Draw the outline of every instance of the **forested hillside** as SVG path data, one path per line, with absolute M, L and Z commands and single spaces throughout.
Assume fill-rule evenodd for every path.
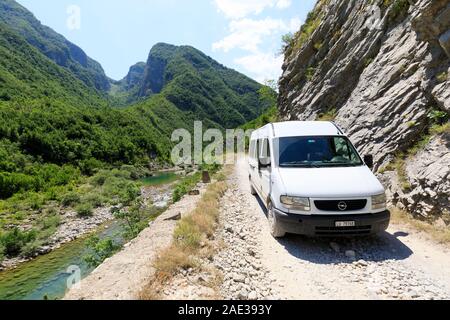
M 262 85 L 218 63 L 192 47 L 178 47 L 160 43 L 151 50 L 147 63 L 139 63 L 130 68 L 130 72 L 122 81 L 112 81 L 106 77 L 101 66 L 89 57 L 79 48 L 49 28 L 42 25 L 28 10 L 11 0 L 0 0 L 0 262 L 5 254 L 10 258 L 17 255 L 28 256 L 35 254 L 36 250 L 46 244 L 58 225 L 60 209 L 71 208 L 81 216 L 92 215 L 95 207 L 129 201 L 137 196 L 135 180 L 150 168 L 160 164 L 170 164 L 171 134 L 174 129 L 181 128 L 192 130 L 194 120 L 202 120 L 205 127 L 232 128 L 258 117 L 269 105 L 259 98 L 258 91 Z
M 260 101 L 257 92 L 262 86 L 253 80 L 239 73 L 220 64 L 193 47 L 185 46 L 174 46 L 169 44 L 159 43 L 151 49 L 147 63 L 138 63 L 131 67 L 128 75 L 114 86 L 111 94 L 123 105 L 137 100 L 142 104 L 153 104 L 153 96 L 158 95 L 166 99 L 175 106 L 189 118 L 207 120 L 215 126 L 223 128 L 232 128 L 254 119 L 267 109 L 269 105 Z
M 13 0 L 0 0 L 0 21 L 6 24 L 25 39 L 28 43 L 57 64 L 72 72 L 74 76 L 89 86 L 95 88 L 100 91 L 106 92 L 110 87 L 109 79 L 106 76 L 100 64 L 87 56 L 83 50 L 63 37 L 50 28 L 41 24 L 34 16 L 31 12 Z

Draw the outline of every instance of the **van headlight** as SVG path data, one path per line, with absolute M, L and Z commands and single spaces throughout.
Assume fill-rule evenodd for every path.
M 282 196 L 281 195 L 280 200 L 284 207 L 288 208 L 289 209 L 303 211 L 309 211 L 311 210 L 309 198 L 298 197 L 286 196 Z
M 387 205 L 386 204 L 386 195 L 384 192 L 383 194 L 372 196 L 372 210 L 386 209 Z

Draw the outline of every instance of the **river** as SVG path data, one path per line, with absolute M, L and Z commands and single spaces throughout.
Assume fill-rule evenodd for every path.
M 90 252 L 85 244 L 87 236 L 66 244 L 46 255 L 40 256 L 28 262 L 23 263 L 14 269 L 0 272 L 0 300 L 39 300 L 48 299 L 52 300 L 62 298 L 67 290 L 67 283 L 70 278 L 74 277 L 73 271 L 78 274 L 83 278 L 90 274 L 94 270 L 82 259 Z M 119 223 L 115 221 L 111 221 L 102 226 L 93 233 L 101 239 L 112 237 L 118 242 L 123 242 L 121 235 L 121 227 Z M 153 176 L 142 179 L 142 183 L 146 186 L 162 186 L 176 181 L 178 176 L 173 173 L 158 173 Z

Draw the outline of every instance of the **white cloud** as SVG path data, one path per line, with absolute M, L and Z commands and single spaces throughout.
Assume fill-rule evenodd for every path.
M 212 47 L 214 51 L 221 50 L 225 52 L 235 49 L 239 49 L 247 52 L 246 55 L 234 59 L 234 63 L 239 66 L 248 74 L 252 75 L 257 81 L 262 82 L 268 79 L 278 79 L 281 73 L 281 67 L 283 63 L 283 57 L 276 54 L 281 46 L 281 35 L 288 32 L 295 32 L 301 27 L 301 20 L 297 17 L 289 20 L 285 19 L 274 19 L 269 16 L 264 18 L 256 19 L 249 17 L 251 15 L 258 15 L 268 8 L 283 10 L 289 8 L 292 4 L 292 0 L 214 0 L 217 7 L 218 11 L 224 14 L 226 18 L 230 20 L 228 29 L 229 34 L 219 41 L 213 43 Z
M 293 0 L 214 0 L 215 3 L 219 11 L 220 12 L 224 13 L 227 18 L 234 19 L 240 19 L 245 17 L 251 14 L 260 14 L 265 8 L 269 7 L 276 7 L 279 9 L 284 9 L 288 8 L 291 4 Z
M 291 6 L 292 2 L 291 0 L 278 0 L 276 4 L 277 8 L 281 9 L 285 9 Z
M 296 17 L 295 17 L 291 19 L 289 23 L 289 32 L 297 32 L 300 28 L 302 24 L 302 20 L 300 18 Z
M 259 52 L 259 47 L 262 43 L 265 37 L 281 33 L 293 31 L 297 30 L 302 22 L 297 18 L 292 19 L 288 23 L 280 19 L 276 19 L 268 18 L 260 20 L 247 19 L 235 20 L 231 21 L 229 27 L 230 34 L 223 39 L 213 44 L 213 50 L 221 50 L 227 52 L 235 48 L 238 48 L 246 51 L 255 52 Z
M 262 83 L 266 80 L 274 79 L 278 79 L 281 73 L 281 69 L 283 62 L 283 56 L 277 56 L 272 53 L 257 52 L 250 55 L 235 59 L 234 62 L 242 67 L 247 71 L 253 74 L 255 79 L 261 83 Z

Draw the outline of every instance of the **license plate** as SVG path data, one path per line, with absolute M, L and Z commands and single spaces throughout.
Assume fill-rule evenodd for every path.
M 337 221 L 335 224 L 336 227 L 354 227 L 356 225 L 355 222 L 356 221 Z

